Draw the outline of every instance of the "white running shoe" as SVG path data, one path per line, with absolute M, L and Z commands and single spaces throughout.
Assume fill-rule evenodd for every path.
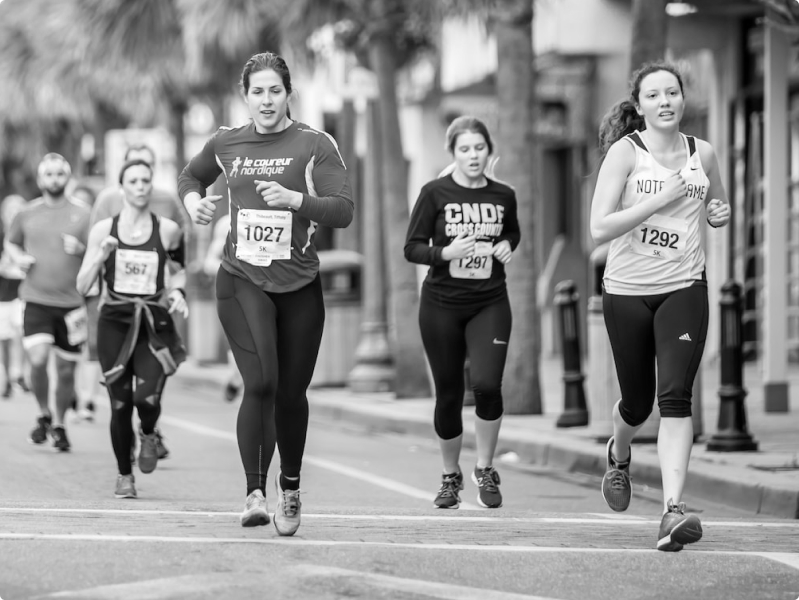
M 275 479 L 275 485 L 278 501 L 274 517 L 274 524 L 277 531 L 281 536 L 290 536 L 294 535 L 300 526 L 301 516 L 301 511 L 300 490 L 283 490 L 280 486 L 280 473 L 278 473 Z
M 267 509 L 267 502 L 263 492 L 259 488 L 248 495 L 245 504 L 245 508 L 240 518 L 243 527 L 250 527 L 266 525 L 269 523 L 269 515 Z

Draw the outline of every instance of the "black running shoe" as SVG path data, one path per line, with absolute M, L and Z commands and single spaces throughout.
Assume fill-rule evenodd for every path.
M 497 471 L 491 466 L 481 469 L 477 466 L 472 473 L 472 480 L 478 487 L 478 493 L 477 500 L 480 505 L 486 508 L 498 508 L 502 506 L 502 497 L 498 487 L 500 483 L 500 477 Z
M 703 532 L 699 517 L 693 514 L 685 515 L 685 502 L 674 505 L 670 499 L 668 503 L 668 510 L 663 516 L 660 527 L 657 545 L 659 551 L 674 552 L 682 550 L 684 545 L 696 542 L 701 539 Z
M 458 471 L 456 475 L 448 474 L 443 474 L 441 486 L 434 500 L 434 505 L 436 508 L 449 509 L 455 509 L 459 508 L 460 501 L 459 492 L 464 489 L 463 478 L 462 472 Z
M 239 387 L 230 382 L 225 385 L 224 397 L 225 401 L 230 402 L 235 400 L 239 392 Z
M 158 428 L 154 429 L 155 441 L 157 449 L 158 455 L 158 459 L 161 460 L 165 459 L 169 456 L 169 452 L 168 448 L 164 445 L 163 441 L 163 437 Z
M 70 450 L 71 446 L 66 434 L 65 428 L 62 426 L 56 426 L 52 428 L 53 446 L 58 450 L 62 452 L 67 452 Z
M 37 418 L 37 426 L 30 432 L 29 441 L 34 444 L 42 444 L 46 442 L 51 429 L 52 418 L 49 416 L 41 416 Z
M 4 399 L 8 399 L 12 396 L 13 390 L 12 385 L 10 381 L 7 381 L 4 390 L 2 394 L 2 398 Z

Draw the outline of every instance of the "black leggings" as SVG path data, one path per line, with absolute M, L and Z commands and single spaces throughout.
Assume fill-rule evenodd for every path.
M 217 306 L 218 314 L 243 381 L 244 390 L 237 421 L 237 439 L 247 481 L 248 494 L 257 489 L 265 490 L 267 470 L 277 445 L 282 475 L 299 478 L 306 439 L 309 409 L 306 392 L 312 377 L 321 341 L 325 315 L 320 277 L 295 292 L 279 293 L 264 292 L 250 281 L 234 276 L 220 267 L 216 280 Z
M 621 392 L 620 413 L 625 422 L 634 427 L 643 423 L 652 411 L 656 390 L 661 417 L 691 417 L 691 404 L 693 383 L 703 354 L 708 326 L 708 307 L 707 286 L 704 281 L 697 281 L 692 286 L 669 293 L 646 296 L 631 296 L 603 294 L 604 317 L 612 349 Z
M 429 299 L 423 290 L 420 304 L 419 321 L 423 343 L 432 372 L 436 390 L 434 425 L 437 435 L 444 440 L 453 439 L 463 433 L 462 412 L 465 387 L 464 378 L 464 365 L 468 350 L 470 365 L 470 379 L 475 398 L 475 412 L 479 418 L 490 421 L 498 419 L 502 416 L 503 406 L 501 386 L 512 322 L 511 311 L 507 296 L 496 302 L 480 308 L 460 308 L 442 307 Z
M 161 412 L 161 398 L 166 378 L 162 366 L 149 349 L 143 324 L 133 353 L 122 375 L 112 383 L 106 385 L 111 403 L 111 414 L 110 429 L 113 448 L 120 474 L 127 475 L 132 472 L 130 455 L 134 437 L 132 422 L 134 405 L 140 417 L 142 431 L 147 435 L 153 432 Z M 129 325 L 115 320 L 105 318 L 101 315 L 98 322 L 97 349 L 99 362 L 104 372 L 113 367 L 116 359 L 126 337 Z

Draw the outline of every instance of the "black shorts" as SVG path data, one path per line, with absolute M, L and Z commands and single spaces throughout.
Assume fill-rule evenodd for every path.
M 81 348 L 86 339 L 86 312 L 84 306 L 74 307 L 54 307 L 26 302 L 23 321 L 23 346 L 27 349 L 43 343 L 53 344 L 63 357 L 72 360 L 79 360 L 81 356 Z

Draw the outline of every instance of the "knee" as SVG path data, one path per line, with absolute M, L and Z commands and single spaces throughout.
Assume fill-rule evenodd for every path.
M 445 403 L 438 401 L 436 405 L 434 416 L 434 429 L 439 438 L 446 440 L 454 439 L 463 433 L 462 412 L 462 402 L 449 402 Z
M 626 403 L 623 397 L 622 400 L 619 404 L 619 412 L 624 422 L 633 427 L 636 427 L 644 423 L 652 412 L 652 404 L 644 405 L 627 402 Z
M 475 398 L 475 413 L 478 418 L 487 421 L 493 421 L 499 419 L 503 413 L 503 400 L 500 387 L 496 386 L 487 388 L 478 384 L 473 386 L 473 390 Z
M 672 418 L 683 418 L 692 416 L 691 403 L 690 399 L 682 398 L 658 398 L 658 404 L 661 417 Z

